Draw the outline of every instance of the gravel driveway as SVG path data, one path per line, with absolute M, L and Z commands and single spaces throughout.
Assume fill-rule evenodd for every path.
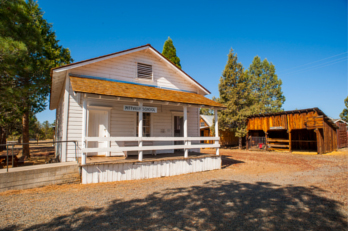
M 223 169 L 213 171 L 162 178 L 90 185 L 65 185 L 18 191 L 11 191 L 0 194 L 0 229 L 5 230 L 166 230 L 347 230 L 347 213 L 348 151 L 330 155 L 298 155 L 287 153 L 261 153 L 221 149 L 223 160 Z

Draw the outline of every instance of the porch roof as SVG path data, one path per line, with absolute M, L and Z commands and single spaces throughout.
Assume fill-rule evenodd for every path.
M 191 93 L 173 90 L 162 89 L 160 88 L 127 83 L 111 81 L 103 80 L 81 77 L 70 76 L 71 85 L 74 92 L 86 93 L 102 95 L 121 97 L 154 100 L 181 103 L 215 107 L 221 108 L 225 108 L 225 106 L 219 103 L 209 99 L 201 95 L 195 93 Z

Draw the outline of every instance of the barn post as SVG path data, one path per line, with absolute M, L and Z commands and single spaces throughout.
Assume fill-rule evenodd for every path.
M 317 144 L 317 150 L 318 154 L 323 154 L 323 137 L 319 129 L 317 127 L 314 131 L 316 132 Z
M 268 135 L 268 132 L 265 132 L 265 138 L 266 148 L 266 152 L 268 149 L 268 143 L 267 139 Z
M 218 138 L 219 136 L 218 120 L 218 114 L 217 109 L 214 109 L 214 113 L 215 125 L 215 137 Z M 216 148 L 216 155 L 219 155 L 219 148 Z M 215 144 L 219 144 L 219 140 L 217 140 L 216 139 Z
M 138 102 L 140 109 L 138 113 L 138 137 L 140 138 L 138 142 L 139 147 L 140 149 L 143 145 L 142 136 L 143 138 L 143 102 L 141 101 L 139 102 Z M 138 160 L 141 161 L 143 160 L 143 152 L 144 151 L 140 150 L 138 152 Z
M 289 136 L 289 152 L 292 152 L 292 148 L 291 144 L 292 144 L 291 140 L 292 140 L 291 134 L 291 130 L 289 128 L 288 132 Z
M 185 104 L 183 107 L 184 123 L 184 138 L 187 138 L 188 136 L 188 128 L 187 113 L 187 107 Z M 188 153 L 189 149 L 185 148 L 184 151 L 184 157 L 186 158 L 188 157 Z M 185 139 L 184 143 L 186 147 L 188 145 L 188 141 Z

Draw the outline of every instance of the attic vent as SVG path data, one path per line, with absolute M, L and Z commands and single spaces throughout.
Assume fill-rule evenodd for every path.
M 137 68 L 138 78 L 147 79 L 152 79 L 152 65 L 145 64 L 141 63 L 137 63 Z

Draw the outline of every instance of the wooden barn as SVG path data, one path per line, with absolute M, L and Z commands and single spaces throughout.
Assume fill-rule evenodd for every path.
M 316 151 L 319 155 L 337 150 L 337 132 L 338 126 L 318 108 L 312 108 L 310 109 L 297 110 L 255 115 L 247 118 L 247 124 L 247 149 L 257 148 L 256 149 L 264 148 L 268 150 L 300 151 Z
M 333 119 L 333 122 L 340 128 L 337 131 L 337 147 L 339 148 L 343 148 L 348 147 L 348 123 L 340 119 Z

